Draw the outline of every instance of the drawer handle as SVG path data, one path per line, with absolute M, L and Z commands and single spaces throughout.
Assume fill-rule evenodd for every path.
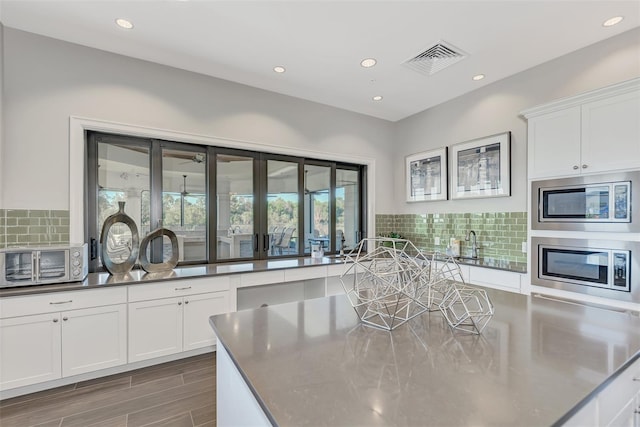
M 573 167 L 574 170 L 578 170 L 579 168 L 579 166 L 575 165 Z
M 176 291 L 181 290 L 186 290 L 191 289 L 191 286 L 186 286 L 188 287 L 175 288 Z
M 631 380 L 636 381 L 640 381 L 640 377 L 635 377 Z
M 63 304 L 72 303 L 72 300 L 67 300 L 69 301 L 52 302 L 48 303 L 51 305 L 56 305 Z

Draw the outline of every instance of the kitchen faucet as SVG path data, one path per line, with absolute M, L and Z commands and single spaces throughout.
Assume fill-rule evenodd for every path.
M 465 241 L 469 241 L 471 239 L 471 235 L 473 237 L 472 239 L 471 258 L 476 259 L 478 258 L 478 253 L 477 238 L 475 231 L 471 230 L 470 229 L 466 236 Z

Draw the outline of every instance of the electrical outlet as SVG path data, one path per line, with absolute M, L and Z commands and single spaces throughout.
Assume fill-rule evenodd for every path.
M 440 244 L 440 238 L 438 237 L 434 237 L 434 244 L 437 246 L 441 245 Z
M 526 242 L 522 242 L 522 244 L 521 249 L 522 253 L 527 253 L 527 242 L 525 241 Z

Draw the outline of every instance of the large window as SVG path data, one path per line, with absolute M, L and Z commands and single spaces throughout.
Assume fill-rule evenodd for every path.
M 88 218 L 94 218 L 88 225 L 88 239 L 93 245 L 91 271 L 101 271 L 101 256 L 98 249 L 102 225 L 107 217 L 118 211 L 118 202 L 125 202 L 125 211 L 137 224 L 141 238 L 160 226 L 172 230 L 178 238 L 179 260 L 182 264 L 309 255 L 312 244 L 320 244 L 327 253 L 337 253 L 343 248 L 353 248 L 363 234 L 365 225 L 362 215 L 364 166 L 341 164 L 335 162 L 166 141 L 90 132 L 88 136 L 87 181 Z M 131 234 L 116 226 L 111 228 L 109 254 L 112 260 L 127 259 L 131 249 Z M 170 242 L 165 236 L 152 243 L 147 254 L 153 262 L 161 262 L 170 256 Z

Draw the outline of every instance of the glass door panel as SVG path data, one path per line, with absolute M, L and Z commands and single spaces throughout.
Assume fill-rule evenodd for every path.
M 50 251 L 40 251 L 39 256 L 39 275 L 38 280 L 43 280 L 43 281 L 59 279 L 65 277 L 67 271 L 68 261 L 68 250 L 52 250 Z
M 109 216 L 118 212 L 118 202 L 125 201 L 125 213 L 133 219 L 139 231 L 140 236 L 144 236 L 149 229 L 150 219 L 150 172 L 150 152 L 149 147 L 135 144 L 120 144 L 109 142 L 99 142 L 97 146 L 98 184 L 98 193 L 96 222 L 96 229 L 99 234 L 105 221 Z M 112 259 L 119 259 L 119 254 L 126 260 L 132 249 L 132 235 L 127 225 L 123 223 L 116 223 L 110 228 L 107 244 L 108 248 L 113 253 Z M 99 258 L 98 265 L 102 265 Z
M 207 261 L 207 215 L 206 176 L 207 161 L 205 152 L 197 152 L 163 148 L 162 153 L 162 226 L 175 232 L 178 242 L 179 262 Z M 163 263 L 171 257 L 171 242 L 165 235 L 162 246 Z M 149 231 L 145 223 L 145 229 L 141 236 L 146 235 Z
M 304 194 L 304 223 L 305 231 L 304 252 L 308 255 L 311 251 L 311 245 L 316 244 L 322 247 L 325 252 L 329 251 L 331 247 L 330 188 L 330 182 L 331 168 L 327 166 L 305 165 L 304 175 L 305 179 Z
M 336 251 L 348 251 L 354 248 L 359 241 L 360 219 L 359 205 L 360 206 L 359 172 L 356 170 L 336 169 L 336 187 L 335 191 L 336 201 Z
M 294 255 L 298 253 L 299 236 L 298 227 L 299 194 L 298 189 L 298 163 L 278 160 L 267 160 L 267 230 L 269 243 L 268 248 L 268 256 Z
M 216 154 L 217 233 L 217 259 L 222 260 L 240 258 L 250 258 L 254 256 L 255 213 L 254 178 L 254 158 L 229 154 Z

